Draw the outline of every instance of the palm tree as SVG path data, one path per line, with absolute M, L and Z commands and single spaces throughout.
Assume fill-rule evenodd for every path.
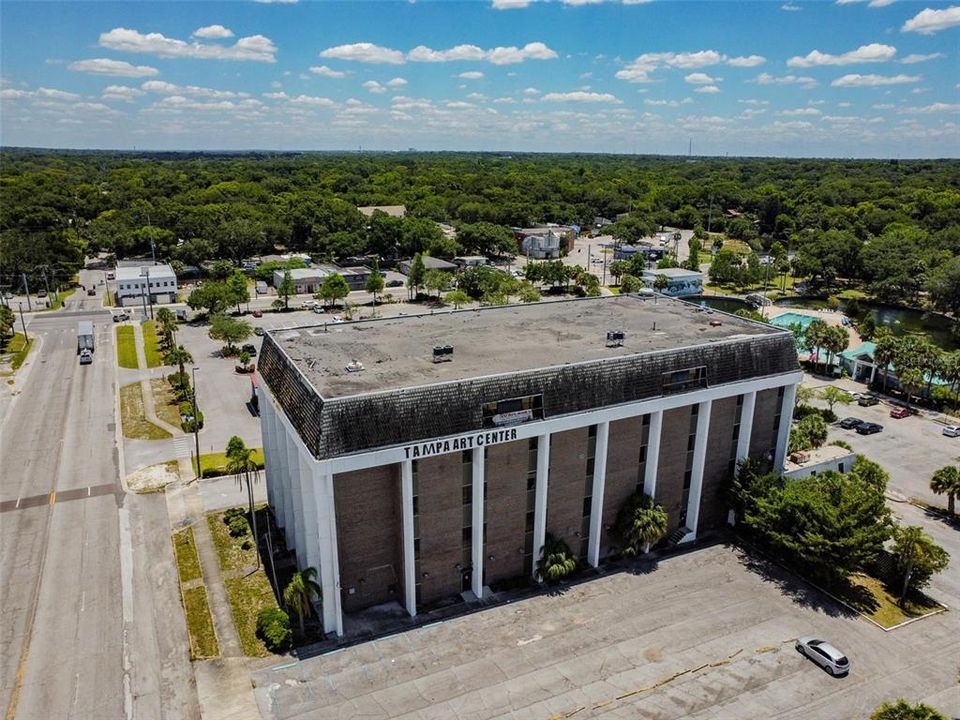
M 666 534 L 668 527 L 668 517 L 662 506 L 655 503 L 651 497 L 638 490 L 631 495 L 621 508 L 616 519 L 615 530 L 624 546 L 624 555 L 637 555 L 641 547 L 644 554 L 648 553 L 652 544 L 656 542 Z
M 554 584 L 576 570 L 577 560 L 565 541 L 547 532 L 536 572 L 537 580 L 542 581 L 546 580 Z
M 283 593 L 283 600 L 286 606 L 294 611 L 298 615 L 301 638 L 304 634 L 304 618 L 312 613 L 311 599 L 315 597 L 319 600 L 322 596 L 322 590 L 316 581 L 317 571 L 315 567 L 308 567 L 303 570 L 294 573 Z
M 875 344 L 874 359 L 875 363 L 881 367 L 883 372 L 883 392 L 886 393 L 887 389 L 888 377 L 890 364 L 892 363 L 899 353 L 899 341 L 890 331 L 885 328 L 878 328 L 875 334 Z
M 907 595 L 912 587 L 921 588 L 929 579 L 931 575 L 944 569 L 950 558 L 943 549 L 936 545 L 920 526 L 908 526 L 894 528 L 894 545 L 892 551 L 897 569 L 903 573 L 903 583 L 898 603 L 902 606 Z
M 228 442 L 225 454 L 227 458 L 226 468 L 228 473 L 236 476 L 238 483 L 242 489 L 245 481 L 247 487 L 250 517 L 253 530 L 255 552 L 258 569 L 260 565 L 259 552 L 259 540 L 253 494 L 252 483 L 259 480 L 259 468 L 253 457 L 253 449 L 247 447 L 243 440 L 237 436 L 232 436 Z
M 931 479 L 930 486 L 932 492 L 939 495 L 943 494 L 947 495 L 948 511 L 952 516 L 955 512 L 955 499 L 960 493 L 960 466 L 949 465 L 936 470 Z
M 824 335 L 824 346 L 828 353 L 828 364 L 832 369 L 834 356 L 843 352 L 849 345 L 849 336 L 845 328 L 841 326 L 833 326 L 828 328 Z
M 824 344 L 828 336 L 830 328 L 823 320 L 817 318 L 808 325 L 805 332 L 805 338 L 807 347 L 814 352 L 817 358 L 817 364 L 821 363 L 820 349 Z
M 156 319 L 163 335 L 166 346 L 173 347 L 173 334 L 176 330 L 177 326 L 176 315 L 168 308 L 164 307 L 157 310 Z
M 943 362 L 943 373 L 944 379 L 950 383 L 954 391 L 954 409 L 960 407 L 960 351 L 955 351 L 951 353 L 945 354 Z

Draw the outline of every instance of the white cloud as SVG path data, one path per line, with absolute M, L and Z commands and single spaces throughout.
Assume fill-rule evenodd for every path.
M 770 104 L 768 100 L 752 99 L 740 99 L 736 102 L 743 104 L 755 106 L 762 105 L 768 105 Z
M 943 112 L 956 113 L 960 113 L 960 104 L 951 104 L 939 102 L 930 105 L 919 107 L 908 107 L 902 108 L 899 112 L 903 114 L 930 114 Z
M 483 102 L 487 100 L 487 96 L 481 93 L 473 92 L 466 95 L 467 99 L 472 100 L 479 102 Z
M 814 78 L 807 76 L 798 76 L 790 74 L 783 76 L 776 77 L 767 73 L 761 73 L 752 81 L 761 85 L 782 84 L 798 84 L 807 89 L 815 87 L 819 84 Z
M 31 91 L 14 89 L 5 89 L 0 92 L 0 98 L 7 99 L 24 99 L 28 98 L 44 100 L 61 101 L 68 101 L 77 100 L 81 97 L 75 93 L 49 88 L 41 87 L 36 90 Z
M 808 129 L 812 127 L 812 123 L 805 121 L 776 121 L 772 123 L 772 128 L 783 130 L 795 130 Z
M 766 58 L 760 55 L 753 54 L 755 55 L 734 57 L 729 59 L 726 64 L 733 67 L 754 67 L 762 64 L 766 62 Z
M 205 44 L 197 42 L 189 42 L 167 37 L 160 33 L 142 34 L 135 30 L 124 28 L 114 28 L 108 32 L 100 34 L 99 46 L 122 52 L 144 53 L 166 58 L 181 58 L 253 61 L 275 63 L 276 47 L 270 39 L 261 35 L 256 35 L 240 38 L 232 45 Z
M 781 6 L 781 10 L 792 12 L 796 12 L 801 10 L 802 8 L 799 6 L 788 2 Z
M 334 58 L 376 64 L 402 64 L 406 62 L 419 62 L 436 63 L 460 61 L 485 61 L 495 65 L 503 65 L 519 63 L 529 60 L 545 60 L 558 58 L 558 54 L 542 42 L 532 42 L 521 47 L 511 46 L 494 48 L 486 50 L 475 45 L 463 44 L 446 49 L 439 50 L 421 45 L 414 48 L 405 54 L 401 51 L 368 43 L 357 43 L 329 48 L 320 53 L 321 57 Z
M 871 106 L 872 109 L 877 110 L 889 110 L 895 108 L 895 104 L 886 103 L 882 104 L 875 104 Z
M 234 33 L 229 29 L 219 24 L 215 24 L 199 28 L 192 33 L 194 37 L 210 39 L 220 39 L 233 37 Z
M 143 95 L 143 91 L 137 88 L 119 85 L 109 85 L 101 91 L 101 100 L 110 101 L 133 102 L 134 98 Z
M 403 53 L 400 51 L 365 42 L 361 42 L 328 48 L 319 53 L 320 57 L 331 58 L 374 64 L 403 64 L 405 60 Z
M 904 32 L 916 32 L 929 35 L 944 29 L 960 25 L 960 6 L 952 6 L 941 10 L 936 10 L 928 8 L 921 11 L 917 15 L 905 22 L 900 30 Z
M 470 79 L 468 80 L 480 79 L 484 77 L 484 73 L 479 71 L 467 71 L 460 73 L 457 77 L 464 79 Z
M 766 113 L 768 111 L 765 109 L 760 109 L 746 108 L 741 112 L 740 119 L 744 119 L 748 120 Z
M 387 92 L 387 88 L 382 85 L 378 82 L 373 80 L 370 80 L 363 83 L 362 86 L 370 92 L 376 94 L 381 94 Z
M 402 87 L 408 84 L 408 82 L 405 78 L 399 77 L 394 77 L 385 83 L 386 86 L 390 88 L 395 88 Z
M 721 92 L 719 88 L 715 85 L 705 85 L 695 89 L 694 92 L 706 94 L 715 94 Z
M 179 95 L 217 99 L 223 99 L 241 97 L 249 97 L 248 93 L 225 91 L 190 85 L 184 86 L 158 80 L 152 80 L 141 83 L 141 90 L 152 93 L 166 95 Z
M 545 102 L 585 102 L 598 103 L 621 104 L 622 101 L 615 96 L 609 93 L 601 93 L 577 91 L 562 93 L 547 93 L 540 99 Z
M 705 73 L 698 72 L 685 75 L 684 81 L 690 84 L 711 84 L 715 82 L 715 80 Z
M 159 70 L 153 67 L 140 65 L 136 66 L 124 61 L 102 58 L 82 60 L 71 63 L 68 67 L 69 70 L 88 73 L 121 77 L 147 77 L 159 75 Z
M 531 1 L 532 0 L 492 0 L 492 7 L 497 10 L 520 9 L 528 7 Z
M 776 113 L 779 116 L 784 116 L 788 117 L 793 116 L 817 116 L 821 115 L 821 112 L 815 108 L 811 107 L 805 107 L 807 108 L 802 108 L 783 110 Z
M 537 88 L 531 87 L 526 87 L 522 92 L 526 95 L 531 96 L 540 94 L 540 92 Z
M 789 67 L 799 67 L 804 68 L 822 66 L 838 66 L 863 63 L 882 62 L 891 60 L 896 53 L 896 47 L 877 43 L 873 43 L 839 55 L 833 55 L 815 50 L 802 57 L 798 56 L 792 57 L 786 62 Z
M 899 62 L 903 64 L 916 64 L 945 57 L 944 53 L 936 52 L 938 53 L 922 54 L 911 54 L 904 57 Z
M 888 6 L 894 2 L 894 0 L 869 0 L 868 7 L 873 8 L 885 7 Z M 843 5 L 863 2 L 866 0 L 836 0 L 836 4 Z
M 923 76 L 912 76 L 901 74 L 893 76 L 885 76 L 874 74 L 863 75 L 859 74 L 847 74 L 835 80 L 831 83 L 831 87 L 871 87 L 919 82 Z
M 325 65 L 319 66 L 311 66 L 309 69 L 311 73 L 323 77 L 338 79 L 345 77 L 346 73 L 341 71 L 334 70 Z
M 330 99 L 325 97 L 321 97 L 302 95 L 289 98 L 289 104 L 296 106 L 319 107 L 336 107 L 337 103 Z
M 853 105 L 849 102 L 839 102 L 838 101 L 837 106 L 843 108 L 848 108 L 852 106 Z
M 687 97 L 681 100 L 665 100 L 645 99 L 644 104 L 651 106 L 655 106 L 678 107 L 682 105 L 692 104 L 694 102 L 692 98 Z

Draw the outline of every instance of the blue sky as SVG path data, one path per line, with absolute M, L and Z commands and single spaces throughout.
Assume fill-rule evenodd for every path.
M 0 6 L 0 143 L 48 147 L 182 150 L 215 149 L 337 150 L 341 149 L 566 151 L 683 154 L 692 140 L 694 154 L 871 157 L 958 157 L 960 149 L 960 5 L 900 0 L 693 2 L 618 0 L 514 0 L 355 2 L 3 2 Z

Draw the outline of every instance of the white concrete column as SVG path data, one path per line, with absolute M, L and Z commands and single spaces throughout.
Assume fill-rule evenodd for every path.
M 737 464 L 749 456 L 749 452 L 756 401 L 756 391 L 744 393 L 740 419 L 740 427 L 736 455 Z
M 658 410 L 650 413 L 644 481 L 643 486 L 644 493 L 652 498 L 655 498 L 662 430 L 663 418 L 663 410 Z
M 305 541 L 303 552 L 305 553 L 305 566 L 319 569 L 319 533 L 317 512 L 314 497 L 316 490 L 314 477 L 312 472 L 314 463 L 312 458 L 307 458 L 301 450 L 298 454 L 301 481 L 299 501 L 302 507 L 302 512 Z
M 289 473 L 286 449 L 286 435 L 287 431 L 280 418 L 275 414 L 273 420 L 274 434 L 276 442 L 276 451 L 278 463 L 275 486 L 277 491 L 277 504 L 275 511 L 278 524 L 283 529 L 289 545 L 289 538 L 287 531 L 289 524 L 287 506 L 287 489 Z
M 305 539 L 303 535 L 303 510 L 300 500 L 300 487 L 301 483 L 299 462 L 297 449 L 294 439 L 288 436 L 285 440 L 285 448 L 287 459 L 287 470 L 285 492 L 285 516 L 287 520 L 287 532 L 288 546 L 297 549 L 297 564 L 300 569 L 306 567 L 305 562 L 304 547 Z
M 405 605 L 410 617 L 416 617 L 416 570 L 414 546 L 413 472 L 411 460 L 401 461 L 402 519 L 403 541 L 403 568 Z
M 485 453 L 484 446 L 472 449 L 472 587 L 472 591 L 479 600 L 483 598 L 484 536 L 483 528 L 484 520 Z
M 320 559 L 319 575 L 322 592 L 323 624 L 325 633 L 335 632 L 339 636 L 343 636 L 343 622 L 341 606 L 337 530 L 334 497 L 333 473 L 317 464 L 313 469 L 312 478 L 316 490 L 315 501 L 318 523 Z
M 274 411 L 272 403 L 269 399 L 265 387 L 261 384 L 258 390 L 258 401 L 260 412 L 262 444 L 264 455 L 264 476 L 267 492 L 268 504 L 272 507 L 276 504 L 277 492 L 275 485 L 278 468 L 276 437 L 273 425 L 272 415 Z
M 683 538 L 682 543 L 696 540 L 700 505 L 708 435 L 712 405 L 712 401 L 699 402 L 694 451 L 691 474 L 690 487 L 688 497 L 686 526 L 692 530 Z
M 788 448 L 797 388 L 797 384 L 785 385 L 780 414 L 780 421 L 773 470 L 778 475 L 782 474 Z
M 538 435 L 534 519 L 533 542 L 533 565 L 532 574 L 536 576 L 536 567 L 545 541 L 550 448 L 550 434 Z
M 609 430 L 609 422 L 604 422 L 597 425 L 594 459 L 594 468 L 591 501 L 591 507 L 587 559 L 589 564 L 595 568 L 599 565 L 600 544 L 602 531 L 602 515 L 604 498 L 606 466 Z

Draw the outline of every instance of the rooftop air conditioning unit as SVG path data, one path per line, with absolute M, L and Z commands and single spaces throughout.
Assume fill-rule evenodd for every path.
M 607 347 L 619 347 L 623 346 L 625 338 L 625 333 L 622 331 L 608 331 L 606 334 L 606 343 Z
M 432 359 L 434 363 L 445 362 L 449 362 L 453 360 L 453 353 L 454 349 L 452 345 L 447 345 L 443 346 L 434 346 Z

